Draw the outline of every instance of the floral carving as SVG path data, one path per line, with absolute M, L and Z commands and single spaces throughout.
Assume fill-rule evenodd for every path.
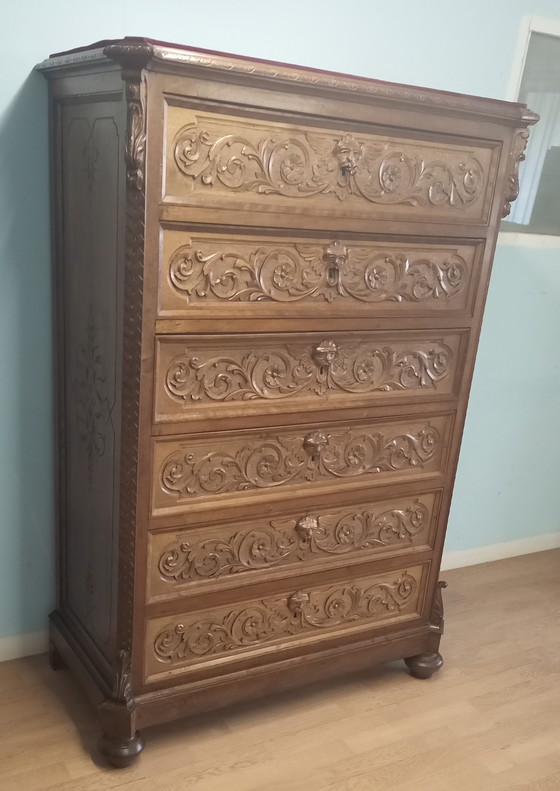
M 335 392 L 362 393 L 427 388 L 433 388 L 449 375 L 454 359 L 453 351 L 442 342 L 420 343 L 415 347 L 397 343 L 397 348 L 366 342 L 359 344 L 338 344 L 327 338 L 315 346 L 293 344 L 274 348 L 269 345 L 266 351 L 257 349 L 244 354 L 242 350 L 234 349 L 229 356 L 214 356 L 203 348 L 185 352 L 171 361 L 165 375 L 165 387 L 169 396 L 185 402 L 202 401 L 241 401 L 259 399 L 281 399 L 300 394 L 322 395 Z
M 317 481 L 332 478 L 346 478 L 417 467 L 421 468 L 434 457 L 440 446 L 440 437 L 436 428 L 429 423 L 411 433 L 384 434 L 379 431 L 350 430 L 337 432 L 316 432 L 306 435 L 287 433 L 258 440 L 235 443 L 228 449 L 213 450 L 206 447 L 175 451 L 163 462 L 160 472 L 160 481 L 164 491 L 180 499 L 205 495 L 259 489 L 307 481 Z
M 345 299 L 369 303 L 443 301 L 451 300 L 465 289 L 468 281 L 468 263 L 453 251 L 399 252 L 369 247 L 345 247 L 339 240 L 325 247 L 306 245 L 288 245 L 281 247 L 263 244 L 256 247 L 243 244 L 239 247 L 214 251 L 190 244 L 182 246 L 172 254 L 169 264 L 169 277 L 173 288 L 189 302 L 196 302 L 210 297 L 218 300 L 250 302 L 255 301 L 290 302 L 305 300 L 331 301 Z
M 163 549 L 158 561 L 158 569 L 161 579 L 170 583 L 186 583 L 218 578 L 234 574 L 299 563 L 327 556 L 347 555 L 399 545 L 410 545 L 415 537 L 426 533 L 430 524 L 430 510 L 421 500 L 415 499 L 411 505 L 386 509 L 372 509 L 352 510 L 316 516 L 309 514 L 298 519 L 289 519 L 256 526 L 248 526 L 227 536 L 215 538 L 193 538 L 173 542 Z
M 76 357 L 75 374 L 72 381 L 72 386 L 77 412 L 77 420 L 80 439 L 86 450 L 88 474 L 91 482 L 95 457 L 102 457 L 105 453 L 107 429 L 112 420 L 112 406 L 109 398 L 106 365 L 98 340 L 98 330 L 92 306 L 90 306 L 87 324 L 85 341 L 79 346 Z
M 234 118 L 231 122 L 232 132 L 224 134 L 224 123 L 209 117 L 201 118 L 179 130 L 173 143 L 175 163 L 181 173 L 203 190 L 212 187 L 228 191 L 282 195 L 293 199 L 322 195 L 342 199 L 364 199 L 373 203 L 457 209 L 473 203 L 483 195 L 485 180 L 482 166 L 471 151 L 442 146 L 434 147 L 424 144 L 407 145 L 373 137 L 358 139 L 351 134 L 333 135 L 260 126 L 253 122 L 250 129 Z
M 163 663 L 184 662 L 258 646 L 278 640 L 323 629 L 333 629 L 340 626 L 360 622 L 376 622 L 408 612 L 414 612 L 418 594 L 418 581 L 419 569 L 413 569 L 413 573 L 403 572 L 396 578 L 374 578 L 343 586 L 322 587 L 312 591 L 297 591 L 288 596 L 246 603 L 238 607 L 218 609 L 207 618 L 191 617 L 179 623 L 170 622 L 155 636 L 153 649 L 156 659 Z

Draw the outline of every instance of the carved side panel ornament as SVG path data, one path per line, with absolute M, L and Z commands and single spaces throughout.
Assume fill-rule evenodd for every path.
M 126 86 L 126 93 L 128 112 L 128 132 L 126 150 L 127 180 L 131 187 L 139 191 L 144 191 L 146 151 L 146 80 L 144 76 L 140 81 L 127 81 Z
M 436 587 L 430 615 L 430 624 L 433 630 L 441 634 L 443 633 L 444 621 L 444 609 L 442 591 L 443 589 L 447 588 L 447 582 L 443 581 L 439 581 Z
M 349 429 L 340 431 L 316 430 L 304 435 L 290 433 L 232 444 L 229 450 L 224 449 L 224 442 L 218 442 L 223 449 L 213 450 L 210 442 L 199 449 L 195 446 L 174 452 L 163 462 L 160 472 L 160 482 L 163 490 L 178 499 L 276 487 L 281 485 L 341 478 L 351 478 L 363 475 L 417 468 L 421 469 L 440 452 L 441 438 L 436 427 L 428 423 L 410 432 L 396 433 L 390 429 L 383 431 Z
M 202 659 L 259 647 L 283 639 L 360 623 L 374 623 L 416 612 L 422 568 L 418 567 L 410 570 L 357 581 L 346 585 L 325 586 L 311 590 L 299 590 L 277 598 L 263 599 L 217 609 L 206 615 L 202 613 L 186 617 L 179 622 L 169 622 L 157 630 L 152 642 L 156 671 L 157 664 L 192 663 Z
M 128 650 L 121 649 L 118 653 L 117 660 L 115 678 L 112 697 L 115 702 L 122 703 L 130 707 L 133 700 L 131 674 L 131 656 Z
M 508 216 L 511 210 L 511 204 L 517 199 L 519 192 L 519 169 L 521 162 L 525 160 L 525 150 L 527 146 L 529 137 L 529 129 L 521 129 L 517 131 L 510 156 L 510 166 L 507 184 L 504 204 L 501 216 L 504 218 Z
M 520 165 L 525 159 L 525 152 L 528 142 L 530 131 L 528 128 L 517 129 L 514 137 L 510 154 L 508 174 L 504 203 L 501 216 L 504 218 L 508 216 L 511 210 L 511 204 L 517 199 L 519 192 L 519 169 Z M 539 116 L 529 110 L 524 118 L 530 126 L 539 120 Z
M 267 301 L 284 303 L 308 300 L 323 302 L 354 300 L 365 303 L 402 302 L 420 303 L 449 301 L 461 294 L 468 285 L 469 271 L 466 260 L 455 251 L 401 251 L 376 247 L 347 246 L 336 240 L 325 246 L 284 243 L 281 247 L 263 241 L 252 246 L 246 242 L 236 244 L 233 239 L 230 247 L 196 243 L 181 246 L 173 252 L 169 261 L 169 281 L 173 289 L 188 302 L 196 303 L 202 300 L 252 302 Z
M 241 192 L 300 198 L 319 196 L 337 200 L 362 199 L 374 204 L 440 207 L 456 210 L 474 203 L 484 195 L 486 178 L 483 166 L 472 151 L 450 146 L 392 140 L 372 136 L 356 137 L 351 133 L 327 133 L 283 127 L 271 127 L 254 121 L 250 126 L 237 119 L 216 119 L 210 116 L 197 116 L 195 121 L 180 128 L 173 142 L 174 162 L 180 173 L 190 179 L 195 189 Z
M 78 428 L 80 440 L 85 449 L 87 460 L 88 479 L 91 487 L 95 457 L 104 457 L 105 452 L 107 431 L 114 431 L 112 423 L 112 412 L 114 405 L 110 400 L 105 359 L 99 344 L 97 323 L 93 308 L 90 303 L 85 336 L 76 353 L 75 374 L 72 380 L 72 389 L 76 405 Z
M 404 503 L 400 507 L 341 510 L 327 514 L 308 514 L 296 519 L 273 520 L 266 524 L 247 525 L 229 535 L 221 533 L 210 538 L 207 531 L 199 537 L 189 532 L 187 540 L 180 539 L 168 544 L 160 554 L 157 565 L 160 578 L 171 585 L 200 582 L 279 566 L 294 565 L 329 557 L 350 556 L 376 550 L 412 545 L 415 538 L 420 536 L 427 543 L 431 511 L 429 506 L 420 499 L 415 499 L 410 504 Z

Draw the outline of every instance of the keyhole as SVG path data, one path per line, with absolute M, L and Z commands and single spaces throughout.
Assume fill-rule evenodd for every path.
M 337 265 L 333 264 L 328 268 L 327 277 L 328 282 L 331 286 L 336 284 L 338 280 L 339 273 L 339 269 Z

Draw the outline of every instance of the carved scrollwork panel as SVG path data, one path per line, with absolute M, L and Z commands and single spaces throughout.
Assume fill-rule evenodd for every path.
M 427 340 L 416 337 L 405 340 L 397 333 L 393 338 L 370 336 L 333 335 L 325 338 L 309 336 L 287 341 L 285 336 L 240 337 L 233 340 L 217 336 L 164 338 L 158 341 L 157 364 L 156 420 L 160 414 L 171 420 L 181 418 L 196 419 L 200 412 L 192 408 L 199 405 L 202 409 L 218 404 L 223 405 L 220 414 L 247 414 L 247 402 L 259 402 L 255 410 L 265 411 L 267 402 L 275 400 L 291 400 L 295 405 L 318 396 L 369 395 L 415 391 L 446 394 L 452 390 L 460 340 L 458 334 Z
M 257 650 L 287 639 L 299 637 L 312 637 L 319 632 L 344 628 L 372 626 L 378 623 L 416 614 L 423 571 L 421 565 L 413 568 L 355 580 L 351 583 L 317 587 L 309 590 L 295 590 L 277 597 L 243 602 L 239 604 L 219 607 L 209 612 L 190 613 L 183 618 L 172 620 L 161 618 L 151 622 L 148 628 L 148 671 L 158 673 L 173 665 L 190 665 L 215 657 Z
M 349 204 L 358 215 L 371 215 L 372 210 L 398 206 L 413 213 L 439 217 L 455 214 L 484 217 L 491 149 L 478 146 L 472 148 L 452 144 L 335 130 L 291 126 L 202 113 L 171 106 L 166 188 L 180 200 L 181 194 L 193 194 L 202 200 L 242 193 L 254 204 L 273 206 L 280 201 L 292 202 L 308 199 L 320 210 L 327 205 Z
M 309 305 L 376 305 L 378 309 L 393 310 L 399 305 L 407 311 L 447 307 L 457 310 L 464 309 L 473 268 L 476 248 L 472 246 L 440 247 L 406 247 L 392 243 L 371 243 L 358 245 L 337 240 L 320 242 L 298 243 L 282 240 L 232 238 L 224 236 L 190 236 L 183 232 L 167 231 L 164 236 L 164 259 L 162 263 L 161 302 L 163 311 L 215 304 L 224 305 L 237 302 L 253 304 L 255 311 L 260 303 L 288 306 Z
M 264 492 L 279 487 L 300 486 L 305 482 L 307 487 L 327 482 L 342 482 L 365 476 L 400 473 L 408 475 L 437 468 L 443 449 L 447 418 L 435 417 L 425 421 L 378 425 L 364 424 L 326 428 L 321 430 L 285 429 L 252 435 L 239 432 L 229 436 L 211 435 L 207 439 L 177 440 L 160 440 L 156 441 L 154 488 L 154 510 L 176 506 L 183 509 L 198 501 L 222 495 Z
M 177 590 L 208 581 L 233 581 L 239 574 L 260 572 L 285 566 L 301 567 L 317 562 L 335 561 L 339 558 L 364 557 L 401 548 L 428 545 L 434 505 L 434 494 L 426 494 L 419 497 L 413 497 L 324 511 L 320 510 L 278 519 L 259 519 L 247 524 L 181 531 L 171 540 L 167 534 L 155 533 L 150 537 L 152 562 L 150 569 L 150 588 L 152 593 L 173 597 Z

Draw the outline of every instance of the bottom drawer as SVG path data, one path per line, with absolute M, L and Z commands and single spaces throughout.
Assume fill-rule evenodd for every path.
M 203 663 L 212 665 L 232 663 L 237 658 L 257 657 L 320 640 L 323 647 L 330 636 L 335 639 L 418 617 L 421 612 L 429 562 L 404 569 L 353 578 L 345 582 L 298 590 L 293 588 L 281 595 L 236 603 L 176 616 L 155 618 L 148 621 L 146 634 L 145 681 L 151 682 L 187 672 Z

